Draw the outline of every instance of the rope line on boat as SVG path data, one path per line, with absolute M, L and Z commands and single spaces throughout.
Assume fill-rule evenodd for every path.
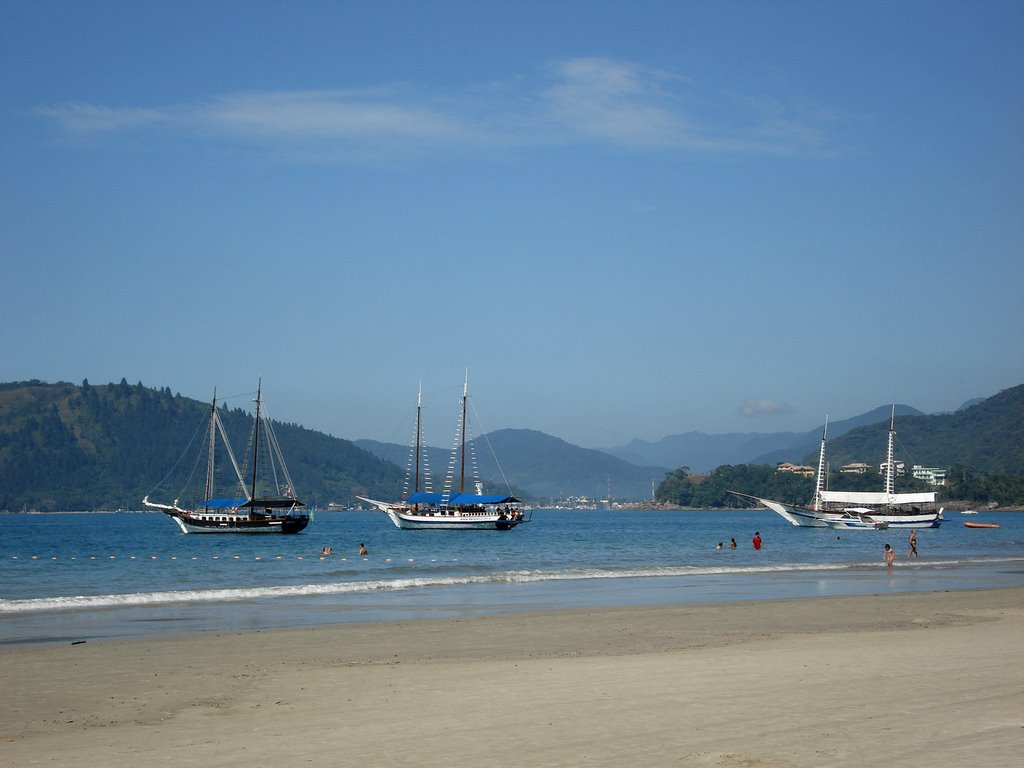
M 207 416 L 205 410 L 202 416 L 198 422 L 196 428 L 185 449 L 179 456 L 172 467 L 168 472 L 149 492 L 147 496 L 151 495 L 167 481 L 181 463 L 183 458 L 192 453 L 191 448 L 201 430 L 206 426 Z M 188 482 L 185 487 L 190 483 L 195 471 L 195 466 L 190 474 Z
M 480 429 L 483 438 L 487 444 L 489 450 L 501 477 L 503 483 L 505 484 L 508 495 L 512 495 L 512 491 L 511 486 L 507 478 L 489 439 L 489 435 L 482 422 L 475 408 L 474 404 L 470 401 L 470 406 L 473 412 L 475 421 L 480 424 Z

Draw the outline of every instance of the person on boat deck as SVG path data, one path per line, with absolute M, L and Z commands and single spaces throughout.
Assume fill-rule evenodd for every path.
M 752 540 L 753 550 L 761 550 L 762 546 L 762 540 L 760 536 L 759 532 L 755 532 L 755 534 Z
M 358 554 L 361 555 L 366 555 L 368 554 L 368 550 L 366 549 L 365 544 L 361 543 L 360 546 Z
M 918 557 L 916 533 L 916 529 L 912 529 L 909 536 L 908 541 L 909 546 L 908 557 Z
M 885 561 L 887 568 L 892 568 L 894 563 L 894 552 L 889 544 L 887 543 L 884 548 L 884 553 Z

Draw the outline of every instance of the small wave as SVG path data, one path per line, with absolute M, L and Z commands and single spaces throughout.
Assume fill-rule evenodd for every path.
M 517 570 L 476 575 L 471 574 L 414 576 L 380 580 L 333 582 L 313 584 L 130 593 L 120 594 L 64 596 L 23 599 L 0 599 L 0 615 L 66 610 L 120 608 L 195 603 L 233 602 L 290 597 L 312 597 L 429 588 L 508 583 L 532 583 L 579 580 L 774 574 L 813 572 L 843 572 L 878 567 L 878 561 L 830 564 L 793 563 L 773 565 L 739 566 L 654 566 L 619 569 L 583 568 L 560 570 Z M 903 565 L 918 568 L 937 568 L 1024 562 L 1024 558 L 932 560 Z

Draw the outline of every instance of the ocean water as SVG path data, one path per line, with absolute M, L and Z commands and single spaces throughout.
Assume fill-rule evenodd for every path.
M 309 528 L 299 535 L 185 535 L 162 513 L 0 515 L 0 643 L 42 642 L 202 631 L 224 631 L 616 605 L 647 605 L 1024 585 L 1024 513 L 949 514 L 941 528 L 918 531 L 919 559 L 906 559 L 908 530 L 844 531 L 796 528 L 769 511 L 574 511 L 535 509 L 532 522 L 511 531 L 402 531 L 379 512 L 318 512 Z M 886 542 L 897 552 L 897 567 L 888 572 L 881 557 Z M 962 526 L 968 520 L 999 523 L 999 529 L 971 530 Z M 759 530 L 765 547 L 755 552 L 749 540 Z M 358 556 L 359 543 L 365 543 L 370 555 Z M 333 547 L 333 556 L 319 556 L 324 546 Z

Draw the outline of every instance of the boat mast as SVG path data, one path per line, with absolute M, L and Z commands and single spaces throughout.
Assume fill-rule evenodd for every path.
M 216 387 L 214 395 L 211 405 L 211 413 L 209 430 L 208 467 L 205 491 L 205 501 L 208 502 L 213 496 L 213 487 L 215 471 L 216 421 L 217 423 L 216 410 Z
M 826 416 L 821 442 L 818 466 L 817 471 L 816 490 L 813 502 L 813 509 L 817 512 L 821 507 L 821 500 L 826 476 L 825 469 L 825 460 L 826 440 L 828 420 L 828 414 Z
M 895 406 L 893 403 L 888 436 L 887 459 L 885 478 L 885 493 L 889 496 L 888 503 L 892 501 L 891 497 L 894 493 L 894 476 L 895 472 L 894 461 L 894 414 Z
M 466 424 L 468 388 L 468 367 L 466 370 L 462 400 L 461 419 L 461 431 L 460 483 L 459 492 L 461 495 L 464 491 L 465 465 Z
M 258 384 L 258 389 L 256 401 L 256 406 L 253 447 L 253 469 L 250 499 L 255 499 L 256 495 L 256 488 L 258 472 L 258 459 L 260 436 L 261 404 L 261 377 Z
M 422 382 L 420 382 L 417 402 L 416 421 L 415 448 L 415 470 L 414 493 L 420 492 L 420 477 L 421 423 L 422 384 Z

